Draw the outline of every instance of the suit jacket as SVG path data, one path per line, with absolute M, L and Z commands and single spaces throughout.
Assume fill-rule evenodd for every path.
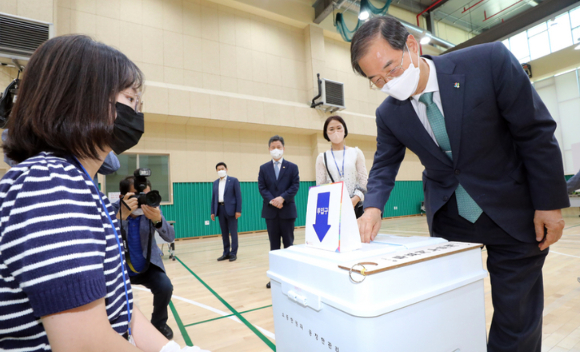
M 237 212 L 241 213 L 242 209 L 242 199 L 241 195 L 240 184 L 237 178 L 229 176 L 227 176 L 225 189 L 224 192 L 224 201 L 227 215 L 231 217 L 235 216 L 236 211 Z M 219 183 L 220 179 L 218 178 L 213 184 L 212 198 L 211 209 L 211 214 L 218 215 L 219 187 Z
M 364 206 L 383 209 L 395 184 L 395 178 L 407 147 L 416 154 L 425 168 L 423 175 L 426 213 L 430 230 L 434 214 L 446 203 L 460 183 L 489 217 L 514 238 L 524 242 L 535 243 L 534 211 L 560 209 L 569 206 L 561 153 L 554 135 L 556 124 L 516 59 L 501 42 L 467 48 L 437 57 L 429 57 L 435 64 L 446 127 L 451 145 L 453 160 L 449 159 L 426 132 L 409 100 L 400 101 L 388 96 L 376 111 L 377 134 L 377 149 L 370 175 Z
M 140 237 L 143 257 L 147 258 L 147 248 L 149 236 L 149 232 L 151 229 L 151 236 L 153 236 L 151 243 L 151 264 L 153 264 L 165 271 L 165 269 L 161 257 L 162 253 L 155 241 L 154 235 L 156 230 L 158 232 L 161 238 L 168 242 L 174 242 L 175 238 L 175 233 L 174 229 L 166 220 L 162 214 L 162 227 L 158 230 L 143 214 L 140 219 Z M 118 213 L 120 205 L 120 200 L 112 204 L 115 214 Z M 128 228 L 128 221 L 124 220 L 121 223 L 126 232 Z M 126 207 L 122 210 L 125 211 Z M 120 222 L 119 226 L 121 226 Z
M 260 166 L 258 181 L 259 191 L 263 198 L 262 217 L 266 219 L 273 219 L 277 217 L 284 219 L 293 219 L 297 218 L 297 212 L 294 198 L 298 191 L 300 182 L 299 175 L 299 171 L 297 165 L 288 161 L 283 159 L 278 179 L 276 180 L 273 161 L 270 161 Z M 269 204 L 269 202 L 280 195 L 285 200 L 281 210 Z

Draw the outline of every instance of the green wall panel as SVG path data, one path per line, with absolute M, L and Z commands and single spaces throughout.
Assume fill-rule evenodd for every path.
M 210 218 L 210 209 L 212 189 L 212 182 L 203 182 L 199 183 L 173 183 L 173 204 L 160 206 L 166 219 L 175 221 L 176 238 L 187 238 L 220 234 L 219 221 L 212 222 Z M 385 207 L 384 217 L 419 214 L 422 200 L 423 202 L 422 181 L 397 181 L 389 201 Z M 239 221 L 239 232 L 266 230 L 265 220 L 261 218 L 262 198 L 259 192 L 257 182 L 240 182 L 243 203 L 242 216 Z M 314 181 L 300 182 L 300 189 L 295 199 L 298 215 L 295 226 L 304 226 L 308 193 L 308 189 L 315 185 Z M 205 225 L 205 221 L 209 221 L 209 225 Z
M 423 185 L 422 181 L 396 181 L 395 186 L 384 209 L 383 217 L 391 217 L 411 215 L 420 214 L 421 202 L 424 201 Z

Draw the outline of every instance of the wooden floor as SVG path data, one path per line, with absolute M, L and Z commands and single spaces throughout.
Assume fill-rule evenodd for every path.
M 222 253 L 221 237 L 180 241 L 176 242 L 176 255 L 183 263 L 168 260 L 166 253 L 163 261 L 174 286 L 173 303 L 178 319 L 170 310 L 168 323 L 175 333 L 174 340 L 183 346 L 189 341 L 196 345 L 214 352 L 237 351 L 265 352 L 273 350 L 248 327 L 234 316 L 226 304 L 238 312 L 251 311 L 240 314 L 264 335 L 266 340 L 275 343 L 270 291 L 266 287 L 267 279 L 269 242 L 266 233 L 241 235 L 237 262 L 215 261 Z M 580 273 L 580 220 L 578 208 L 565 210 L 566 227 L 562 239 L 552 247 L 544 268 L 545 301 L 542 352 L 560 352 L 569 351 L 580 352 L 580 283 L 576 280 Z M 428 236 L 425 216 L 383 220 L 381 232 L 406 236 Z M 134 286 L 135 301 L 146 316 L 150 316 L 152 309 L 152 294 L 140 286 Z M 488 277 L 485 282 L 486 316 L 488 329 L 493 313 Z M 295 231 L 295 244 L 304 244 L 304 228 Z M 180 321 L 186 334 L 181 333 L 178 320 Z M 481 254 L 485 266 L 486 251 Z M 194 272 L 208 287 L 200 282 L 193 274 Z M 221 299 L 217 298 L 210 290 L 214 291 Z

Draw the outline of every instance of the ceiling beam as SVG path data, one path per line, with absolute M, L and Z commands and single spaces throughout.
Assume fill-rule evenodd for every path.
M 315 8 L 315 18 L 313 22 L 317 24 L 319 24 L 329 15 L 333 12 L 334 7 L 333 3 L 333 0 L 318 0 L 314 3 L 313 7 Z
M 509 19 L 502 23 L 493 27 L 486 31 L 446 51 L 445 53 L 471 46 L 480 44 L 493 42 L 520 31 L 525 28 L 531 25 L 541 21 L 554 14 L 575 4 L 578 4 L 578 0 L 544 0 L 542 3 Z

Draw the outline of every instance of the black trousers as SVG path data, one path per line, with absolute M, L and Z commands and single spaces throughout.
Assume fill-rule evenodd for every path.
M 270 250 L 277 250 L 281 248 L 281 237 L 285 249 L 293 245 L 294 237 L 294 229 L 295 219 L 286 219 L 276 218 L 274 219 L 266 219 L 267 228 L 270 244 Z
M 223 248 L 224 248 L 223 255 L 237 255 L 238 247 L 238 219 L 235 218 L 235 216 L 228 216 L 224 205 L 220 204 L 218 207 L 218 214 L 219 222 L 222 234 Z M 230 233 L 231 235 L 231 250 L 230 247 Z
M 172 296 L 173 286 L 170 280 L 164 271 L 154 264 L 151 264 L 146 272 L 130 277 L 131 284 L 138 285 L 142 285 L 151 290 L 154 296 L 153 303 L 153 311 L 151 321 L 152 325 L 159 329 L 163 328 L 165 326 L 168 319 L 168 306 Z
M 453 241 L 483 243 L 487 250 L 487 266 L 490 276 L 492 291 L 492 299 L 494 310 L 487 348 L 487 352 L 541 352 L 542 324 L 542 316 L 544 301 L 542 267 L 549 250 L 540 251 L 537 243 L 525 243 L 517 240 L 502 229 L 484 213 L 475 223 L 471 223 L 458 215 L 456 199 L 455 195 L 435 214 L 433 222 L 433 236 L 440 237 Z M 529 234 L 531 239 L 535 239 L 535 234 Z

